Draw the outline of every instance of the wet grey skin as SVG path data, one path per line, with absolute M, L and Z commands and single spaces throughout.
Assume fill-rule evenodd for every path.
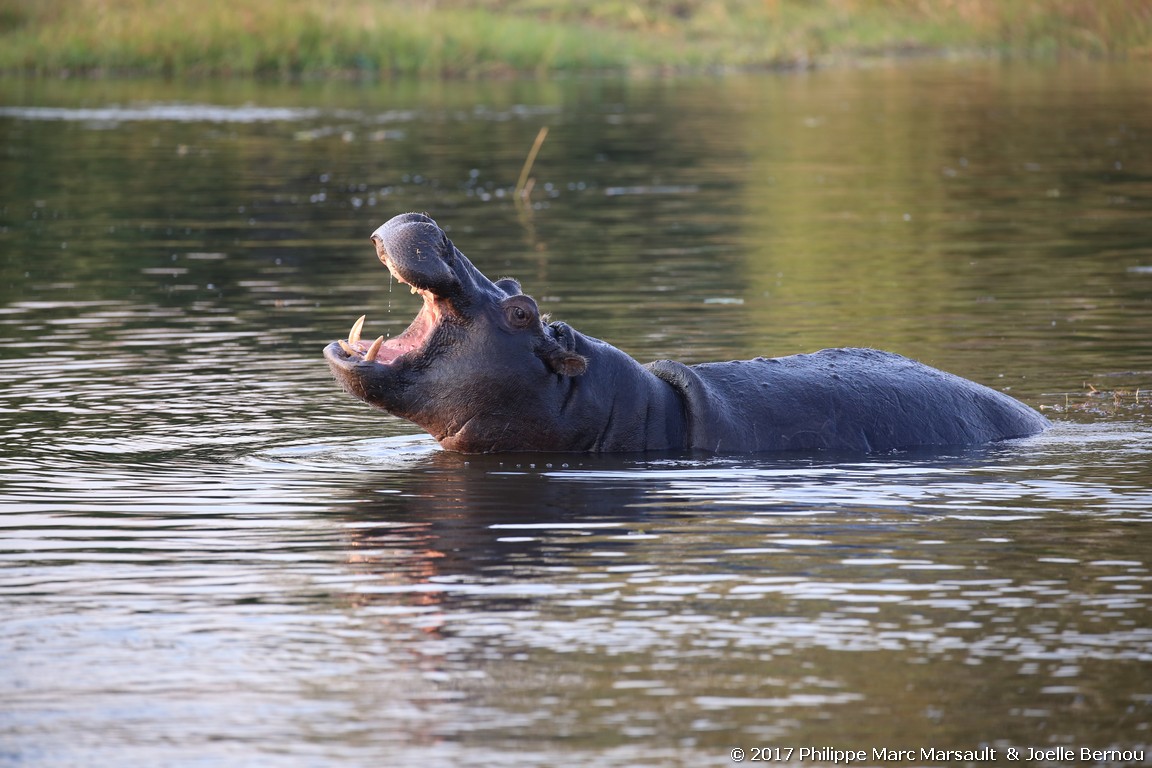
M 1001 392 L 895 354 L 871 349 L 842 348 L 786 357 L 687 365 L 665 359 L 644 365 L 604 341 L 580 333 L 564 323 L 542 320 L 536 302 L 510 277 L 493 282 L 472 265 L 435 222 L 424 214 L 406 213 L 389 220 L 371 235 L 378 257 L 394 277 L 424 301 L 411 325 L 396 338 L 361 339 L 364 317 L 355 323 L 347 339 L 329 343 L 323 354 L 341 387 L 359 400 L 417 424 L 448 450 L 470 453 L 517 451 L 613 452 L 700 450 L 714 453 L 829 450 L 865 453 L 938 446 L 963 446 L 1034 435 L 1050 425 L 1040 413 Z

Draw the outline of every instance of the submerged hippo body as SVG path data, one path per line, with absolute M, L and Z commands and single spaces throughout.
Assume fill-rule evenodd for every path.
M 608 452 L 699 449 L 718 453 L 824 449 L 869 452 L 929 446 L 969 445 L 1037 434 L 1049 425 L 1045 417 L 1005 394 L 894 354 L 870 349 L 830 349 L 811 354 L 687 366 L 670 360 L 643 365 L 606 342 L 578 333 L 564 323 L 542 321 L 535 301 L 512 278 L 492 282 L 467 260 L 431 218 L 420 214 L 403 214 L 382 225 L 372 236 L 379 257 L 395 278 L 423 297 L 423 306 L 409 328 L 395 338 L 368 343 L 360 339 L 361 317 L 346 340 L 330 343 L 323 353 L 344 390 L 372 405 L 409 420 L 432 434 L 444 448 L 461 452 L 538 451 Z

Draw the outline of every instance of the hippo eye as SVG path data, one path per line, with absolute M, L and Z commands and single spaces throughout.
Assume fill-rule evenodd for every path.
M 518 329 L 528 328 L 537 321 L 535 312 L 527 306 L 521 301 L 509 301 L 504 308 L 504 313 L 506 321 L 511 327 Z

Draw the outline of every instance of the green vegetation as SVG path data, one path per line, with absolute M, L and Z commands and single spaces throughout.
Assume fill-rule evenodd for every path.
M 172 75 L 308 76 L 413 74 L 463 76 L 524 72 L 787 67 L 902 53 L 980 53 L 1017 56 L 1087 55 L 1096 57 L 1152 55 L 1152 3 L 1139 0 L 663 0 L 239 0 L 0 0 L 0 71 L 42 73 L 142 73 Z

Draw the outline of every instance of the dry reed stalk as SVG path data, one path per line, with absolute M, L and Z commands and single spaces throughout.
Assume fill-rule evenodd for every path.
M 548 133 L 548 126 L 542 126 L 539 131 L 522 168 L 514 193 L 514 198 L 517 206 L 525 205 L 534 185 L 534 181 L 529 186 L 529 176 L 539 151 Z

